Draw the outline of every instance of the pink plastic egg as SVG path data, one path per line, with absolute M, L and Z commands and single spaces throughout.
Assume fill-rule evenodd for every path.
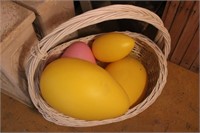
M 90 48 L 86 43 L 82 42 L 78 41 L 80 42 L 75 42 L 68 47 L 64 52 L 61 57 L 67 57 L 76 58 L 88 61 L 96 64 L 96 62 L 95 57 L 94 57 L 92 52 Z

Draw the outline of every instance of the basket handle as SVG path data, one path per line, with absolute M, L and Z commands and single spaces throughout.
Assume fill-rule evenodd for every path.
M 171 44 L 171 39 L 167 29 L 165 28 L 163 23 L 161 19 L 154 13 L 144 8 L 139 7 L 131 5 L 120 5 L 116 4 L 118 5 L 112 5 L 95 9 L 93 10 L 88 11 L 80 15 L 74 17 L 62 24 L 58 27 L 52 32 L 43 38 L 39 43 L 37 47 L 39 52 L 37 52 L 37 56 L 44 58 L 45 55 L 47 55 L 47 51 L 53 47 L 56 46 L 59 41 L 68 35 L 76 31 L 85 27 L 99 23 L 104 21 L 120 19 L 131 19 L 136 20 L 143 21 L 150 24 L 154 26 L 158 29 L 158 33 L 156 37 L 155 42 L 158 43 L 164 42 L 164 47 L 163 52 L 167 60 L 168 55 L 169 55 Z

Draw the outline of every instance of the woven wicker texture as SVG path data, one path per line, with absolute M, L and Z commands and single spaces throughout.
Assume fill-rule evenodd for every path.
M 30 55 L 27 59 L 27 63 L 26 72 L 28 83 L 28 88 L 31 99 L 33 103 L 38 110 L 43 116 L 46 119 L 59 125 L 77 127 L 86 127 L 106 124 L 110 123 L 117 122 L 130 118 L 140 113 L 150 106 L 157 98 L 161 93 L 164 86 L 166 82 L 167 76 L 167 58 L 170 51 L 171 38 L 168 32 L 164 26 L 162 21 L 157 15 L 146 9 L 130 5 L 113 5 L 104 7 L 89 11 L 84 13 L 69 20 L 61 25 L 52 32 L 42 39 L 37 46 L 33 47 Z M 41 96 L 39 86 L 39 81 L 40 75 L 45 66 L 48 62 L 53 60 L 60 56 L 64 49 L 74 42 L 77 41 L 83 41 L 88 43 L 94 39 L 96 35 L 91 35 L 86 37 L 80 38 L 62 44 L 58 44 L 60 40 L 74 32 L 82 28 L 105 21 L 112 20 L 116 19 L 131 19 L 136 20 L 143 21 L 152 25 L 156 27 L 159 31 L 154 42 L 147 37 L 143 35 L 126 31 L 121 33 L 127 34 L 136 40 L 136 45 L 132 51 L 132 55 L 136 58 L 142 62 L 147 69 L 148 77 L 148 92 L 145 99 L 139 104 L 128 110 L 128 112 L 120 117 L 98 121 L 88 121 L 75 119 L 68 116 L 62 114 L 58 112 L 52 108 L 45 102 Z M 160 43 L 164 42 L 164 48 L 162 52 L 156 44 Z

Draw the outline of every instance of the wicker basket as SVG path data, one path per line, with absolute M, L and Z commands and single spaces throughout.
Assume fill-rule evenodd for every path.
M 158 16 L 146 9 L 130 5 L 112 5 L 110 6 L 104 7 L 89 11 L 84 13 L 69 20 L 61 25 L 57 28 L 51 33 L 41 40 L 38 45 L 33 48 L 29 57 L 27 61 L 26 73 L 28 82 L 28 88 L 30 96 L 32 101 L 35 106 L 43 116 L 46 119 L 59 125 L 77 127 L 86 127 L 106 124 L 121 121 L 135 116 L 143 111 L 151 105 L 157 98 L 161 93 L 164 86 L 166 82 L 167 74 L 167 58 L 170 51 L 170 45 L 171 41 L 170 36 L 168 32 L 164 26 L 162 20 Z M 121 116 L 116 118 L 97 121 L 88 121 L 75 119 L 58 112 L 49 106 L 43 99 L 40 92 L 39 85 L 39 81 L 40 75 L 45 66 L 48 61 L 57 58 L 63 51 L 67 47 L 74 41 L 83 41 L 87 43 L 93 40 L 96 35 L 92 35 L 85 37 L 77 39 L 62 44 L 58 44 L 60 40 L 77 30 L 85 27 L 91 25 L 110 20 L 115 20 L 118 19 L 132 19 L 146 22 L 156 27 L 158 31 L 155 42 L 151 41 L 150 39 L 143 35 L 126 31 L 123 33 L 128 35 L 136 40 L 136 45 L 132 51 L 132 55 L 141 61 L 147 69 L 148 77 L 148 93 L 143 101 L 137 105 L 129 109 L 125 114 Z M 162 52 L 155 43 L 164 43 L 164 48 Z

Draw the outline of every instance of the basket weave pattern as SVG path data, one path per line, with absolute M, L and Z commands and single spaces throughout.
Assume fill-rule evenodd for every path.
M 121 121 L 135 116 L 143 111 L 147 108 L 153 103 L 161 93 L 163 89 L 166 82 L 167 76 L 167 59 L 170 49 L 171 40 L 168 32 L 164 26 L 162 20 L 155 14 L 146 9 L 130 5 L 112 5 L 110 6 L 104 7 L 89 11 L 84 13 L 69 20 L 61 25 L 57 28 L 51 33 L 41 40 L 37 46 L 33 47 L 30 55 L 27 59 L 27 63 L 26 72 L 28 83 L 28 88 L 31 99 L 33 103 L 38 110 L 43 116 L 46 119 L 59 125 L 67 126 L 80 127 L 84 127 L 100 125 Z M 49 106 L 43 99 L 41 95 L 39 87 L 39 83 L 40 75 L 46 64 L 51 60 L 55 59 L 60 56 L 64 49 L 74 42 L 77 41 L 82 41 L 88 43 L 94 39 L 96 35 L 91 35 L 86 37 L 80 38 L 61 44 L 58 42 L 68 35 L 79 29 L 95 24 L 105 21 L 111 20 L 115 20 L 117 19 L 130 19 L 142 21 L 151 24 L 156 27 L 159 31 L 154 42 L 147 37 L 143 35 L 126 31 L 121 33 L 127 34 L 128 35 L 136 40 L 136 44 L 131 54 L 136 58 L 142 62 L 146 68 L 148 75 L 148 93 L 145 99 L 139 104 L 128 110 L 128 112 L 120 117 L 98 121 L 88 121 L 75 119 L 58 112 Z M 164 42 L 164 48 L 162 52 L 156 44 Z

